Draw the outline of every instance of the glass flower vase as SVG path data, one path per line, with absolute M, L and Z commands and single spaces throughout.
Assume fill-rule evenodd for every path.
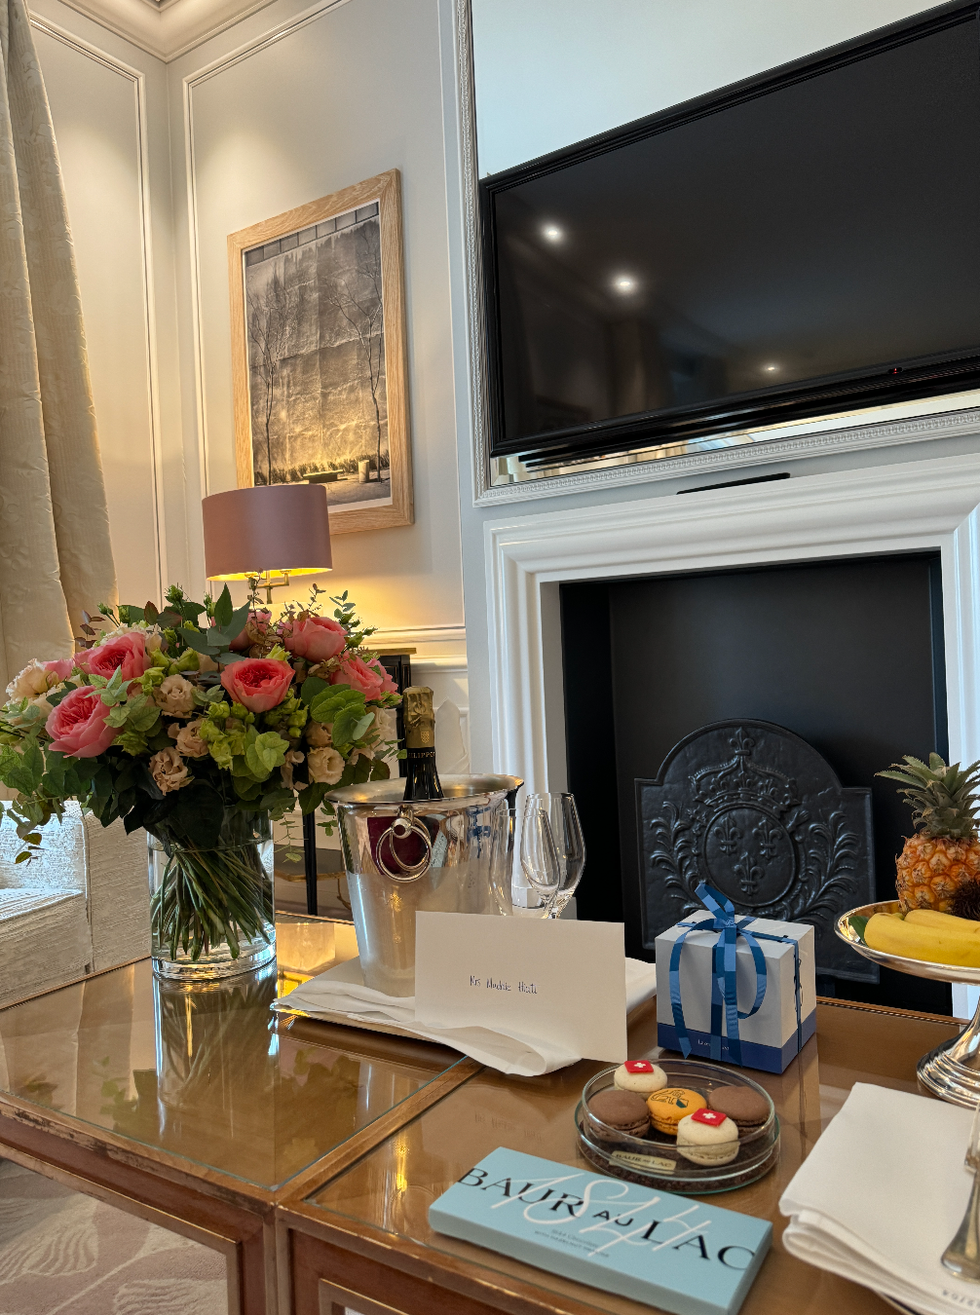
M 185 981 L 214 980 L 254 970 L 275 959 L 273 842 L 271 823 L 267 812 L 244 812 L 227 807 L 217 841 L 212 847 L 199 847 L 162 825 L 147 833 L 151 908 L 151 950 L 154 972 L 163 977 Z

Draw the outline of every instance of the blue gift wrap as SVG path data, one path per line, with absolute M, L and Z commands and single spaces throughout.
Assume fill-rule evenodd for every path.
M 560 1275 L 682 1315 L 736 1315 L 771 1243 L 771 1222 L 500 1147 L 466 1173 L 429 1207 L 429 1225 L 436 1231 L 480 1245 Z
M 814 931 L 810 925 L 736 916 L 730 900 L 705 882 L 696 891 L 706 910 L 670 928 L 656 939 L 658 1044 L 681 1054 L 773 1072 L 782 1072 L 815 1031 L 816 1014 Z

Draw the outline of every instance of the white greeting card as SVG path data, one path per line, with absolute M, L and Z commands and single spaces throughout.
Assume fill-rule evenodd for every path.
M 421 1026 L 454 1028 L 483 1027 L 534 1040 L 547 1040 L 585 1058 L 618 1062 L 627 1054 L 624 931 L 623 924 L 450 913 L 418 912 L 416 916 L 416 1022 Z

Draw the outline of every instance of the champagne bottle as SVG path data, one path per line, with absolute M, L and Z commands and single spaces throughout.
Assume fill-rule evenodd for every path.
M 442 799 L 444 795 L 439 779 L 436 764 L 434 730 L 433 691 L 428 687 L 409 686 L 403 693 L 407 775 L 405 779 L 404 800 Z

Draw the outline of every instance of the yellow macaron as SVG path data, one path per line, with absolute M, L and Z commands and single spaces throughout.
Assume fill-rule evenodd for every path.
M 680 1120 L 707 1106 L 707 1100 L 697 1092 L 689 1089 L 670 1087 L 653 1092 L 646 1102 L 654 1128 L 659 1132 L 669 1135 L 676 1135 L 677 1127 Z

